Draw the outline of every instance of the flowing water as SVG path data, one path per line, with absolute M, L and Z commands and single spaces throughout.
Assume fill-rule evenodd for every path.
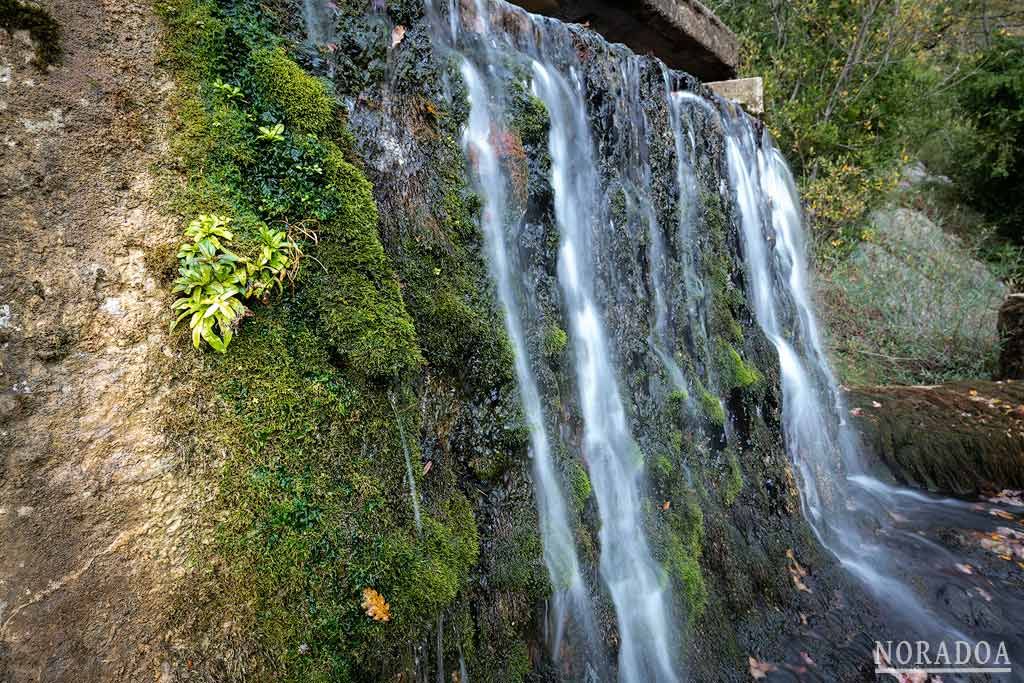
M 900 625 L 906 638 L 923 638 L 932 642 L 975 641 L 1006 642 L 1009 652 L 1019 658 L 1022 644 L 1012 625 L 1022 605 L 1019 592 L 1005 581 L 982 580 L 963 570 L 963 557 L 936 541 L 944 531 L 954 530 L 990 533 L 996 531 L 999 507 L 937 497 L 891 486 L 869 475 L 855 435 L 847 421 L 841 392 L 828 364 L 808 293 L 804 237 L 799 199 L 786 162 L 766 133 L 758 137 L 749 117 L 726 106 L 727 153 L 730 175 L 740 213 L 752 298 L 758 322 L 778 352 L 783 384 L 784 428 L 789 453 L 799 472 L 802 507 L 820 542 L 881 601 L 889 620 Z M 984 597 L 982 615 L 959 613 L 954 593 Z
M 417 530 L 422 536 L 422 521 L 419 498 L 417 492 L 416 482 L 414 474 L 409 446 L 407 441 L 401 416 L 398 410 L 394 394 L 392 392 L 389 397 L 395 417 L 405 461 L 407 482 L 410 490 L 410 498 Z

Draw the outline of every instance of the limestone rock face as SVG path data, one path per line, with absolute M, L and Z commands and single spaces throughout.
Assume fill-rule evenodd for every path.
M 1003 379 L 1024 379 L 1024 293 L 1017 293 L 1009 296 L 1004 302 L 999 311 L 998 324 L 998 329 L 1001 346 L 998 371 L 998 378 Z

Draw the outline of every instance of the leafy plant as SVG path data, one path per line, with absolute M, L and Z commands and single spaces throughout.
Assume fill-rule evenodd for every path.
M 281 290 L 284 278 L 298 262 L 299 250 L 284 232 L 261 227 L 257 253 L 251 258 L 241 257 L 228 248 L 235 236 L 228 228 L 230 217 L 203 214 L 189 224 L 184 235 L 192 241 L 181 244 L 177 256 L 180 262 L 179 273 L 172 292 L 185 294 L 171 305 L 179 315 L 171 325 L 172 331 L 183 319 L 188 318 L 194 346 L 198 348 L 203 340 L 218 352 L 224 353 L 231 341 L 238 324 L 247 312 L 243 299 L 253 297 L 264 300 L 274 288 Z
M 259 139 L 271 142 L 279 142 L 284 140 L 284 134 L 285 128 L 283 124 L 277 123 L 271 127 L 259 126 Z
M 216 90 L 222 93 L 230 100 L 238 99 L 240 100 L 244 98 L 240 87 L 225 82 L 219 78 L 213 82 L 212 87 Z

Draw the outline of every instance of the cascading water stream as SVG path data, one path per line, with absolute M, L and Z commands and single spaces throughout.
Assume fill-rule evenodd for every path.
M 603 200 L 581 85 L 574 77 L 571 64 L 552 62 L 538 44 L 518 44 L 515 37 L 491 33 L 489 11 L 492 7 L 530 27 L 523 33 L 567 45 L 571 44 L 563 26 L 503 4 L 477 1 L 467 25 L 462 17 L 435 33 L 435 39 L 462 56 L 461 74 L 469 92 L 471 111 L 463 139 L 485 201 L 482 221 L 490 267 L 513 348 L 520 395 L 531 434 L 531 451 L 546 563 L 555 589 L 555 650 L 557 654 L 567 610 L 582 629 L 588 651 L 598 652 L 588 591 L 580 573 L 572 530 L 551 455 L 540 395 L 531 371 L 529 351 L 521 319 L 515 281 L 520 280 L 507 236 L 509 220 L 516 220 L 507 196 L 508 179 L 493 145 L 502 127 L 501 89 L 508 86 L 501 66 L 507 58 L 531 64 L 534 91 L 547 108 L 551 122 L 549 144 L 556 221 L 561 236 L 558 271 L 573 352 L 584 433 L 582 449 L 600 516 L 601 576 L 614 603 L 619 630 L 618 678 L 624 681 L 676 681 L 676 635 L 662 571 L 654 561 L 645 537 L 642 503 L 642 458 L 629 430 L 598 307 L 593 299 L 592 255 L 587 246 L 595 230 L 599 230 Z
M 911 581 L 929 580 L 940 586 L 963 584 L 968 592 L 973 589 L 970 579 L 953 569 L 962 559 L 928 537 L 933 528 L 992 530 L 991 517 L 975 505 L 900 489 L 881 482 L 867 473 L 855 434 L 844 418 L 845 409 L 839 387 L 830 369 L 809 297 L 804 239 L 798 195 L 787 164 L 766 133 L 758 140 L 748 117 L 732 111 L 724 116 L 727 161 L 740 217 L 745 257 L 757 322 L 778 352 L 783 384 L 784 427 L 788 451 L 799 472 L 803 511 L 822 544 L 885 605 L 888 616 L 910 635 L 938 641 L 967 640 L 996 635 L 1019 653 L 1019 640 L 991 626 L 966 624 L 942 604 L 943 587 L 929 599 L 911 588 Z M 1005 592 L 998 596 L 1003 610 L 1018 610 L 1019 598 Z
M 467 59 L 460 68 L 469 92 L 471 106 L 470 119 L 464 134 L 464 145 L 475 160 L 476 174 L 485 199 L 485 206 L 482 224 L 487 246 L 489 264 L 504 314 L 506 330 L 513 347 L 516 374 L 523 408 L 530 431 L 532 463 L 546 564 L 555 590 L 555 633 L 552 650 L 558 653 L 567 609 L 570 605 L 588 637 L 592 637 L 594 628 L 588 593 L 579 568 L 572 529 L 569 524 L 565 501 L 555 472 L 538 389 L 530 365 L 529 354 L 521 321 L 514 284 L 514 275 L 505 230 L 510 208 L 506 201 L 506 180 L 493 145 L 493 136 L 500 119 L 500 112 L 491 110 L 492 100 L 477 69 Z
M 701 277 L 705 268 L 697 232 L 709 186 L 697 182 L 698 146 L 699 116 L 719 123 L 746 267 L 746 292 L 757 323 L 777 353 L 781 372 L 785 441 L 798 476 L 802 510 L 821 542 L 891 610 L 923 635 L 964 637 L 953 623 L 909 589 L 905 576 L 916 554 L 950 566 L 957 557 L 919 532 L 937 520 L 967 528 L 989 528 L 964 504 L 894 489 L 868 476 L 860 460 L 856 438 L 844 420 L 843 399 L 828 364 L 809 297 L 799 201 L 783 157 L 745 114 L 690 92 L 673 92 L 674 77 L 661 67 L 677 198 L 675 230 L 665 236 L 670 214 L 658 214 L 667 193 L 656 195 L 648 147 L 657 132 L 647 117 L 639 83 L 641 58 L 618 52 L 619 63 L 602 73 L 618 123 L 613 132 L 599 131 L 576 33 L 556 21 L 530 15 L 499 0 L 449 0 L 444 8 L 431 7 L 434 43 L 455 60 L 471 106 L 461 140 L 483 203 L 481 219 L 488 264 L 512 348 L 518 390 L 530 437 L 531 465 L 546 567 L 554 589 L 550 619 L 545 619 L 554 661 L 581 658 L 594 664 L 585 677 L 599 678 L 605 670 L 592 593 L 577 552 L 576 512 L 566 499 L 559 450 L 586 463 L 599 519 L 600 577 L 613 605 L 618 628 L 618 676 L 621 681 L 680 681 L 680 645 L 668 584 L 646 537 L 643 455 L 632 430 L 623 388 L 627 361 L 617 356 L 619 342 L 633 334 L 609 311 L 620 297 L 648 311 L 644 370 L 663 369 L 673 387 L 690 393 L 691 383 L 718 394 L 715 339 L 708 333 L 711 295 Z M 579 421 L 567 424 L 538 373 L 537 298 L 520 243 L 526 212 L 508 164 L 509 90 L 514 87 L 533 92 L 547 110 L 551 192 L 559 242 L 557 265 L 558 305 L 568 328 Z M 608 236 L 617 230 L 640 237 L 646 257 L 645 287 L 615 273 L 617 243 Z M 884 516 L 897 509 L 918 528 L 893 526 Z M 620 190 L 627 216 L 612 218 L 611 195 Z M 723 426 L 728 445 L 740 448 L 728 418 Z M 691 352 L 685 370 L 673 354 L 683 347 Z M 929 576 L 944 582 L 943 569 L 931 568 Z
M 555 197 L 555 214 L 561 236 L 558 266 L 576 362 L 577 383 L 584 424 L 584 453 L 601 516 L 601 574 L 614 601 L 620 634 L 619 679 L 629 681 L 677 681 L 673 653 L 677 643 L 664 588 L 644 534 L 641 501 L 642 457 L 630 434 L 599 311 L 593 299 L 593 280 L 590 260 L 592 233 L 603 226 L 592 207 L 601 207 L 602 203 L 587 114 L 578 82 L 572 84 L 553 67 L 534 60 L 535 90 L 546 106 L 552 121 L 548 147 L 552 158 L 552 185 Z
M 394 414 L 400 438 L 400 442 L 403 450 L 405 460 L 407 481 L 410 489 L 410 496 L 414 514 L 414 520 L 418 531 L 422 536 L 422 521 L 420 509 L 419 498 L 417 493 L 416 484 L 411 458 L 410 449 L 407 442 L 402 420 L 398 410 L 395 398 L 392 392 L 389 397 Z

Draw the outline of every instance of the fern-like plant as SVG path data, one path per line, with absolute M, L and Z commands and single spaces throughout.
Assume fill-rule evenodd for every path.
M 171 326 L 171 330 L 188 317 L 194 346 L 198 349 L 203 341 L 218 352 L 225 353 L 240 322 L 248 311 L 242 300 L 252 297 L 265 300 L 274 288 L 281 290 L 290 268 L 298 263 L 299 249 L 282 231 L 261 227 L 258 251 L 252 258 L 241 257 L 229 249 L 235 235 L 227 228 L 231 218 L 204 214 L 191 222 L 184 234 L 189 240 L 180 246 L 177 256 L 180 262 L 179 274 L 172 291 L 183 295 L 172 304 L 172 309 L 178 314 Z

